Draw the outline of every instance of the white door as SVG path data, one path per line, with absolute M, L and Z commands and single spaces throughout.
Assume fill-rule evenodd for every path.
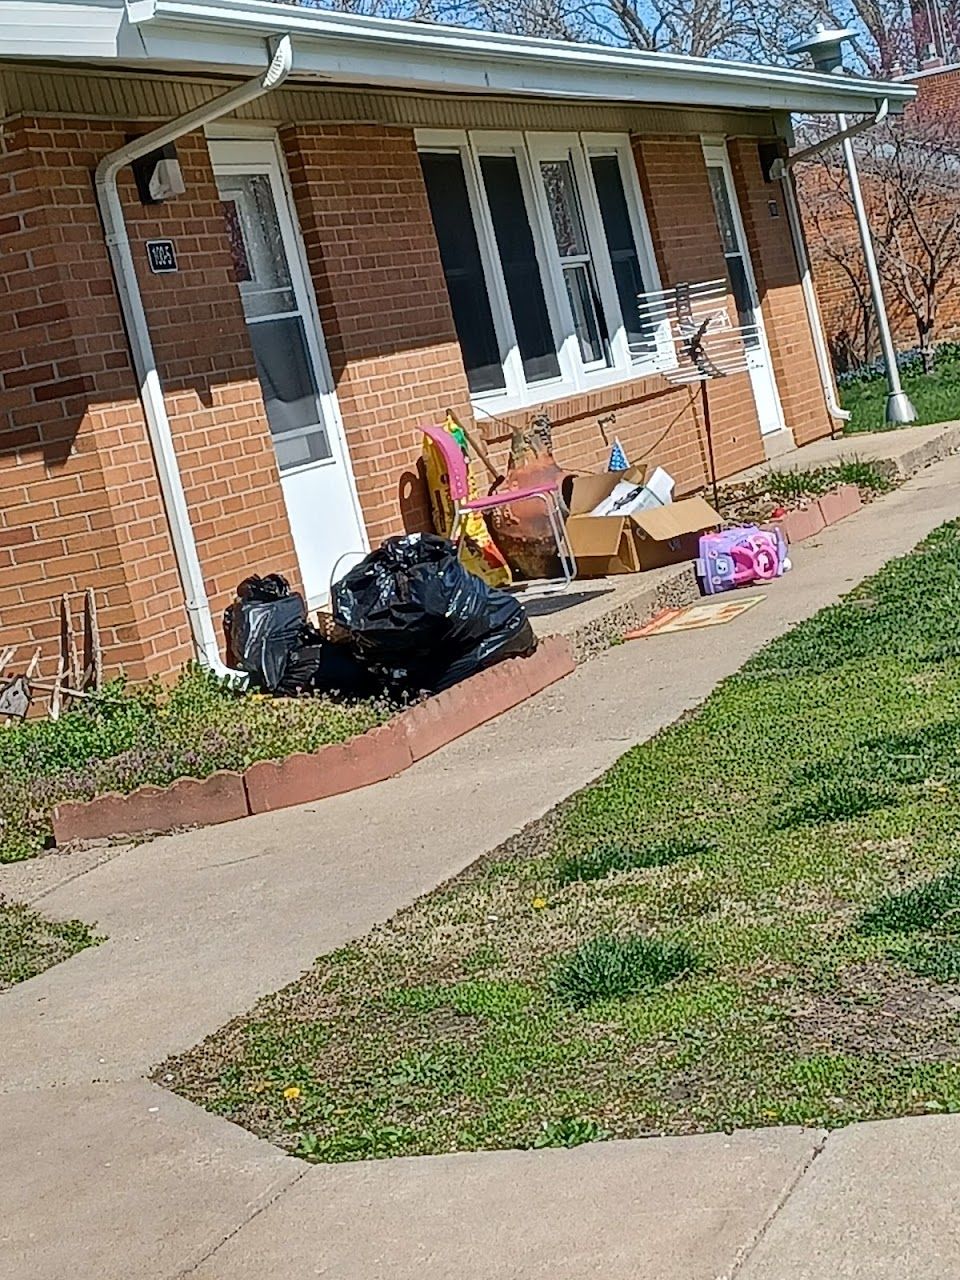
M 761 430 L 765 435 L 783 429 L 785 425 L 764 328 L 760 305 L 726 145 L 704 144 L 704 153 L 715 213 L 721 237 L 731 289 L 738 311 L 738 323 L 746 328 L 745 341 L 747 362 Z
M 304 262 L 278 151 L 272 140 L 210 141 L 210 151 L 233 254 L 234 266 L 281 477 L 281 484 L 309 607 L 314 607 L 328 599 L 332 573 L 344 557 L 357 554 L 337 570 L 338 576 L 368 547 L 314 300 Z

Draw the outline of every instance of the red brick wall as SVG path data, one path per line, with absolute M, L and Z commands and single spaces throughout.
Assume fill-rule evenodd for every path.
M 130 132 L 119 124 L 31 118 L 4 126 L 0 195 L 3 224 L 0 288 L 5 313 L 13 320 L 0 337 L 0 488 L 4 496 L 0 530 L 0 641 L 22 645 L 17 661 L 25 661 L 29 644 L 43 643 L 46 671 L 56 663 L 60 591 L 95 587 L 109 671 L 123 667 L 133 678 L 170 673 L 192 655 L 180 584 L 93 193 L 91 173 L 100 157 L 123 143 Z M 238 579 L 253 568 L 276 567 L 294 577 L 296 567 L 264 415 L 204 142 L 198 135 L 179 144 L 189 194 L 168 207 L 140 207 L 128 172 L 121 186 L 136 261 L 145 263 L 144 239 L 153 236 L 175 236 L 181 271 L 165 278 L 142 273 L 144 295 L 209 594 L 216 612 L 226 604 Z
M 764 181 L 757 143 L 742 138 L 729 143 L 729 154 L 760 300 L 765 329 L 786 422 L 791 428 L 798 446 L 831 433 L 831 422 L 826 407 L 800 280 L 799 267 L 779 186 Z M 775 200 L 778 216 L 772 218 L 769 201 Z
M 400 527 L 400 510 L 407 529 L 428 528 L 430 518 L 416 468 L 423 441 L 418 428 L 424 421 L 441 422 L 448 406 L 469 417 L 469 396 L 412 130 L 360 125 L 327 126 L 308 125 L 286 128 L 281 135 L 363 512 L 372 546 Z

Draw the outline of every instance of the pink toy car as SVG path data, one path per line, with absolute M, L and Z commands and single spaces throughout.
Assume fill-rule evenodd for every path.
M 762 581 L 768 581 L 780 576 L 791 567 L 785 539 L 779 529 L 761 529 L 756 526 L 742 526 L 702 535 L 699 544 L 699 557 L 695 564 L 703 595 L 709 595 Z

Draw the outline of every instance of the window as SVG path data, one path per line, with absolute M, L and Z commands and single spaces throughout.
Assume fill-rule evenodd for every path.
M 462 162 L 458 153 L 422 153 L 420 159 L 455 325 L 468 375 L 470 389 L 474 394 L 504 389 L 505 385 L 502 360 L 493 320 Z
M 482 156 L 480 165 L 517 342 L 526 380 L 533 382 L 559 376 L 560 371 L 537 258 L 535 244 L 527 214 L 517 160 L 511 156 Z
M 529 135 L 423 131 L 418 136 L 421 164 L 456 329 L 474 403 L 502 410 L 633 377 L 659 368 L 656 337 L 640 320 L 637 295 L 659 288 L 629 140 L 621 136 L 533 134 Z
M 332 453 L 308 344 L 302 308 L 293 283 L 269 173 L 253 172 L 217 176 L 233 264 L 280 471 L 332 458 Z
M 584 364 L 588 365 L 607 360 L 608 351 L 605 329 L 602 324 L 599 298 L 571 159 L 540 161 L 540 169 L 547 205 L 564 279 L 565 288 Z
M 651 342 L 651 335 L 640 322 L 635 300 L 645 289 L 639 254 L 635 240 L 618 157 L 614 155 L 592 155 L 590 163 L 606 240 L 610 255 L 614 281 L 628 341 L 632 347 Z
M 722 164 L 715 164 L 708 161 L 707 172 L 732 294 L 737 308 L 739 325 L 744 328 L 743 341 L 747 348 L 760 347 L 760 339 L 749 279 L 742 246 L 737 232 L 725 168 Z

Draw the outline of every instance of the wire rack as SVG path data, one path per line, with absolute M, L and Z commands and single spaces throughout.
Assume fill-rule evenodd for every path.
M 730 286 L 725 278 L 692 284 L 683 282 L 671 288 L 637 295 L 639 323 L 647 336 L 630 347 L 634 356 L 655 359 L 664 378 L 679 384 L 696 383 L 745 371 L 748 367 L 748 350 L 760 342 L 758 325 L 732 324 L 727 304 Z
M 728 307 L 729 284 L 726 278 L 698 283 L 681 283 L 669 289 L 640 294 L 637 300 L 640 325 L 646 336 L 630 347 L 635 357 L 654 359 L 663 377 L 672 383 L 682 385 L 699 384 L 703 424 L 714 504 L 718 503 L 718 487 L 708 386 L 711 381 L 747 371 L 749 367 L 749 350 L 761 344 L 758 324 L 733 324 Z

